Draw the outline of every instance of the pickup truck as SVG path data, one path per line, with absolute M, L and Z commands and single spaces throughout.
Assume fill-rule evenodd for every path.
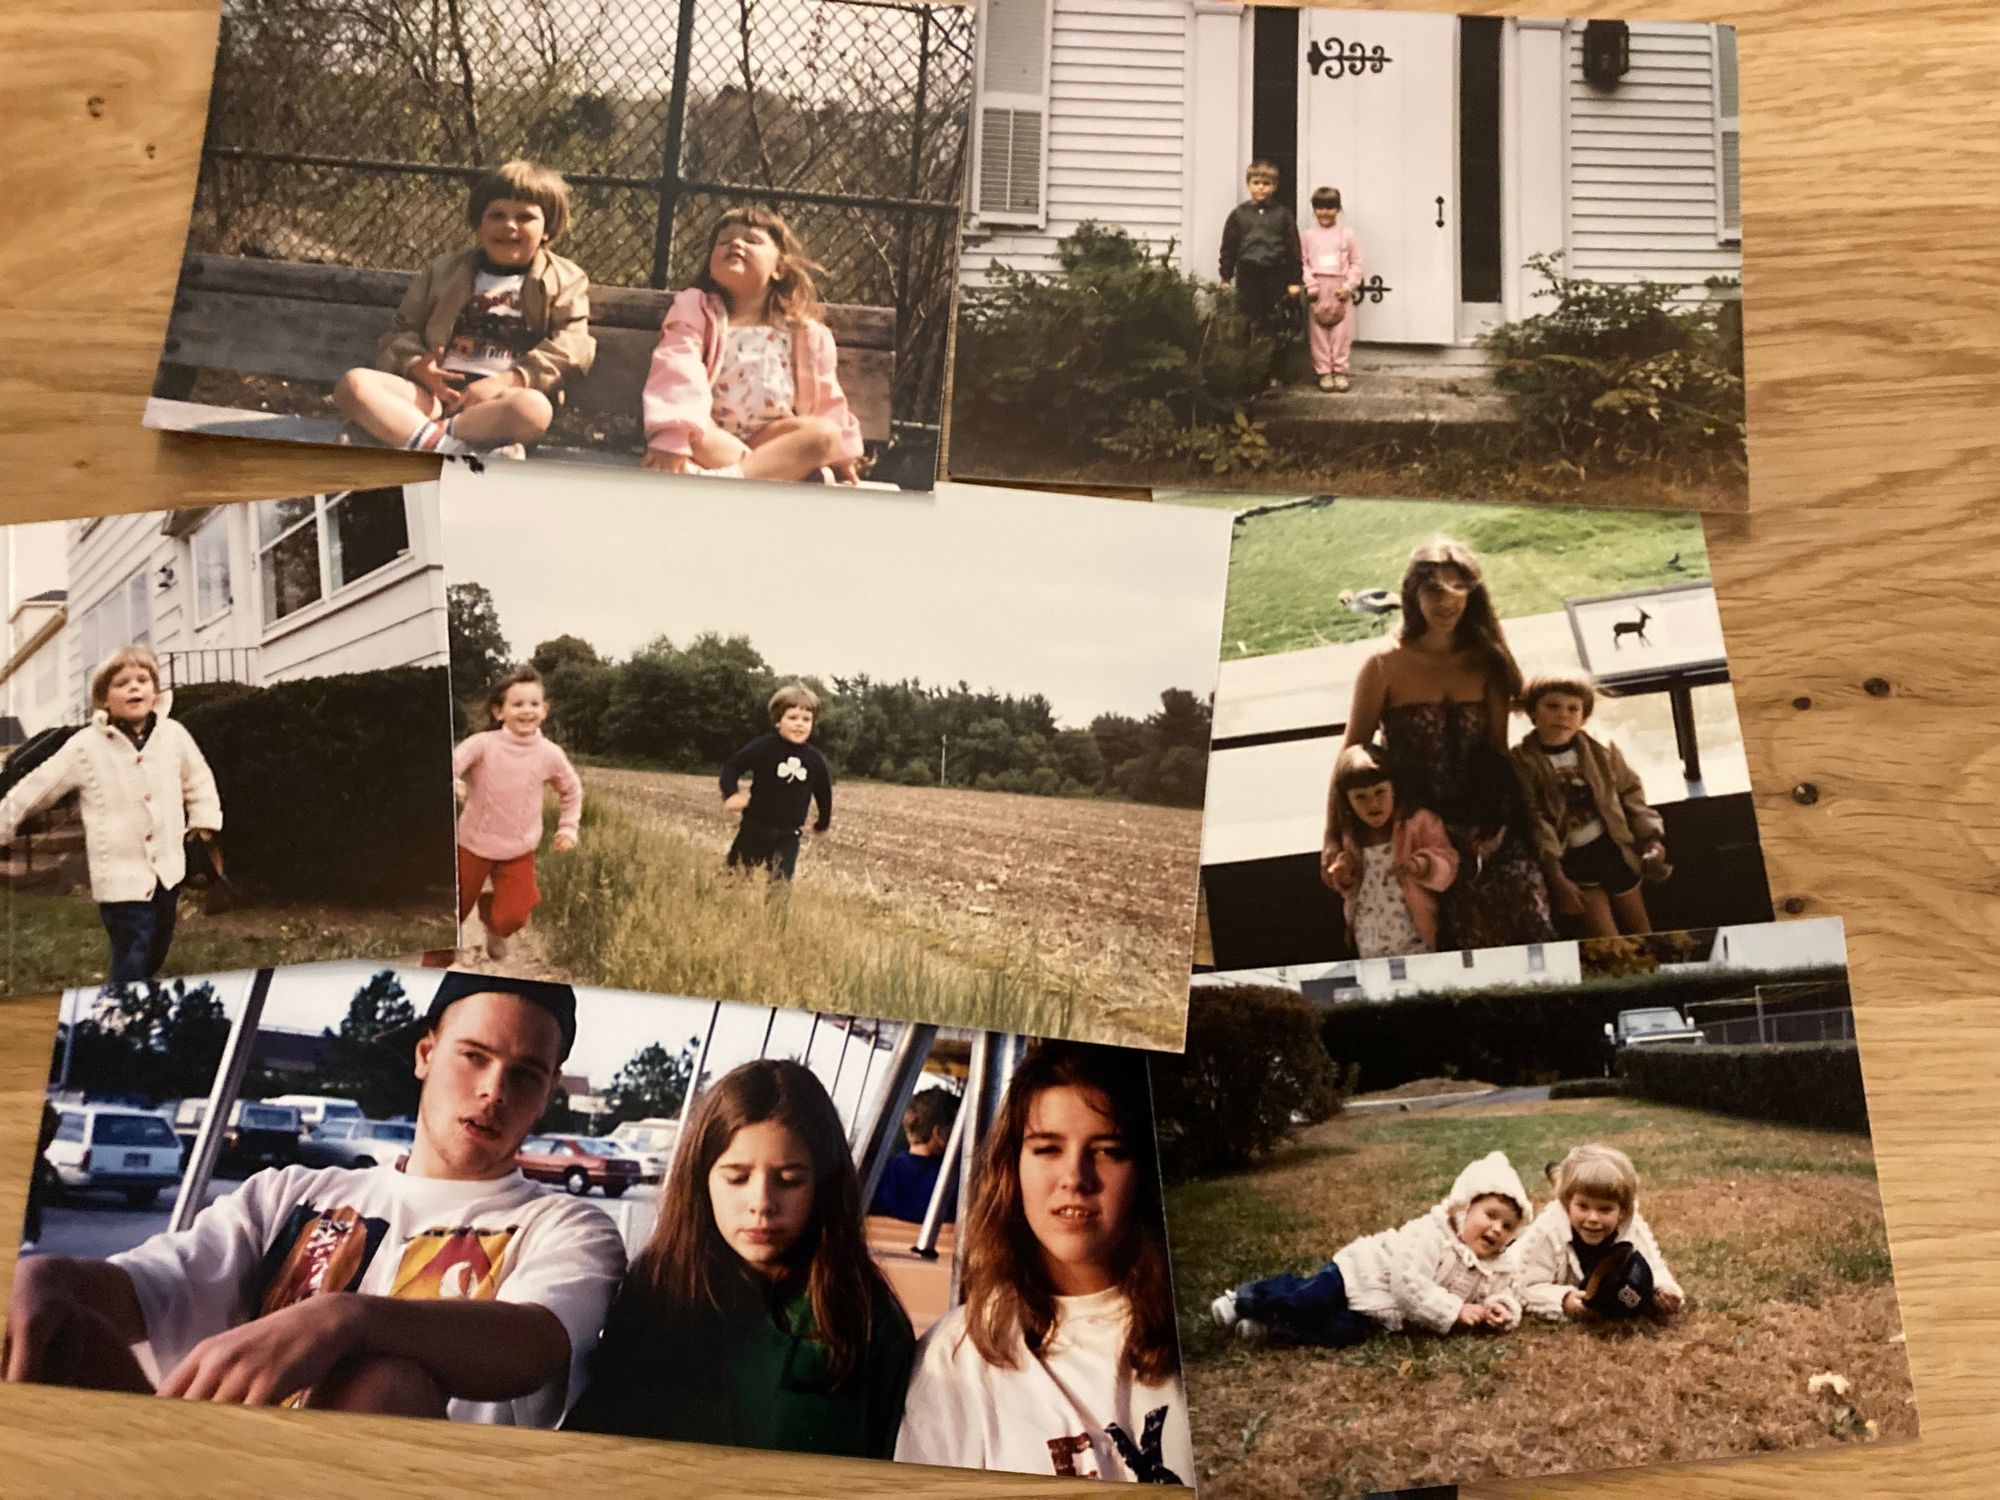
M 1617 1056 L 1626 1048 L 1670 1044 L 1687 1045 L 1705 1043 L 1704 1034 L 1690 1023 L 1677 1008 L 1657 1006 L 1631 1009 L 1619 1012 L 1615 1022 L 1604 1023 L 1605 1051 L 1605 1076 L 1615 1076 Z

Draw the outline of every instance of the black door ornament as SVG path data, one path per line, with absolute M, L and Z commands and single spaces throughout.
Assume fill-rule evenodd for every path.
M 1324 43 L 1316 39 L 1309 44 L 1306 57 L 1308 73 L 1336 80 L 1365 73 L 1381 74 L 1392 59 L 1381 44 L 1377 44 L 1371 48 L 1358 41 L 1343 43 L 1340 38 L 1329 36 Z

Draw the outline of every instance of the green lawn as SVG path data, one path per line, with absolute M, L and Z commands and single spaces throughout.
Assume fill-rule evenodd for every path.
M 1166 1203 L 1191 1414 L 1203 1493 L 1220 1499 L 1323 1500 L 1392 1487 L 1723 1456 L 1914 1433 L 1915 1415 L 1869 1141 L 1865 1135 L 1803 1129 L 1635 1100 L 1582 1100 L 1339 1118 L 1302 1132 L 1265 1163 L 1244 1173 L 1174 1186 Z M 1689 1300 L 1686 1313 L 1669 1322 L 1589 1327 L 1532 1320 L 1507 1336 L 1386 1334 L 1338 1352 L 1252 1344 L 1224 1337 L 1207 1316 L 1215 1293 L 1252 1276 L 1316 1268 L 1346 1241 L 1425 1212 L 1468 1160 L 1504 1149 L 1539 1204 L 1550 1196 L 1543 1167 L 1589 1139 L 1623 1147 L 1641 1171 L 1641 1206 Z M 1844 1405 L 1807 1390 L 1809 1375 L 1837 1371 L 1854 1385 Z
M 1488 585 L 1503 618 L 1557 611 L 1569 599 L 1707 578 L 1709 570 L 1700 517 L 1690 513 L 1641 512 L 1403 500 L 1342 500 L 1304 505 L 1247 519 L 1238 525 L 1231 557 L 1223 636 L 1226 660 L 1382 636 L 1383 621 L 1350 611 L 1337 597 L 1343 590 L 1398 589 L 1412 548 L 1438 535 L 1450 535 L 1472 548 L 1484 562 Z M 1173 502 L 1241 506 L 1244 497 L 1203 495 Z M 1678 554 L 1679 568 L 1666 566 Z

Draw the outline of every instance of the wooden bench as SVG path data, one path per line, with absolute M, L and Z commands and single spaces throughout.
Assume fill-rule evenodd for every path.
M 406 273 L 191 253 L 184 261 L 146 424 L 167 430 L 330 443 L 342 441 L 346 427 L 329 405 L 326 417 L 304 417 L 189 402 L 197 371 L 207 369 L 331 384 L 350 368 L 374 365 L 378 339 L 387 332 L 412 276 Z M 639 418 L 641 390 L 672 292 L 593 283 L 589 297 L 596 356 L 588 377 L 569 386 L 565 410 Z M 895 355 L 895 320 L 892 308 L 830 303 L 825 316 L 838 344 L 839 377 L 866 440 L 877 445 L 889 440 Z M 620 457 L 600 450 L 562 450 L 562 456 L 602 460 Z

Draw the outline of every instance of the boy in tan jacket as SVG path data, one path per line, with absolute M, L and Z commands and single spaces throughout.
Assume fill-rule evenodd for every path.
M 1670 875 L 1660 815 L 1644 800 L 1643 785 L 1615 745 L 1592 736 L 1583 728 L 1595 706 L 1594 685 L 1580 678 L 1538 677 L 1527 685 L 1520 700 L 1534 727 L 1510 752 L 1527 803 L 1537 851 L 1554 905 L 1563 914 L 1582 917 L 1589 937 L 1652 931 L 1640 886 L 1642 880 L 1663 881 Z

